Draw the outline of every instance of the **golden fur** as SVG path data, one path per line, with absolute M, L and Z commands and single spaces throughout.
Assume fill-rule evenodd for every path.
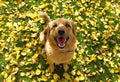
M 53 72 L 54 70 L 54 64 L 63 64 L 63 67 L 65 71 L 67 71 L 69 62 L 71 61 L 73 57 L 74 51 L 76 48 L 76 23 L 70 20 L 63 18 L 58 18 L 52 21 L 50 20 L 49 16 L 45 13 L 40 12 L 39 15 L 44 18 L 47 22 L 47 26 L 45 30 L 43 30 L 40 34 L 40 40 L 41 44 L 45 45 L 45 50 L 47 57 L 48 62 L 50 66 L 50 71 Z

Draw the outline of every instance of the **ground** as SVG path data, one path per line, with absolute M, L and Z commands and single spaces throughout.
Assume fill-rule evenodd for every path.
M 33 0 L 17 1 L 13 0 L 3 1 L 1 0 L 0 3 L 0 82 L 45 82 L 43 81 L 50 82 L 105 82 L 120 82 L 120 5 L 120 1 L 118 0 L 62 0 Z M 61 64 L 55 67 L 55 71 L 52 73 L 49 72 L 49 66 L 46 60 L 46 55 L 42 53 L 43 46 L 39 43 L 39 34 L 45 27 L 45 20 L 44 20 L 38 16 L 38 12 L 44 12 L 48 13 L 51 19 L 53 20 L 57 18 L 62 17 L 74 20 L 77 24 L 77 48 L 74 54 L 73 60 L 71 62 L 69 66 L 69 70 L 65 73 L 63 69 Z

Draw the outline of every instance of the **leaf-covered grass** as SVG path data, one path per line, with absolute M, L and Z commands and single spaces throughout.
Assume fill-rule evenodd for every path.
M 0 82 L 41 82 L 45 81 L 50 82 L 81 82 L 79 81 L 86 82 L 120 82 L 120 1 L 118 0 L 62 0 L 29 0 L 25 2 L 20 2 L 13 0 L 7 1 L 0 1 Z M 42 46 L 39 41 L 39 34 L 45 27 L 44 20 L 39 17 L 38 14 L 39 11 L 45 12 L 49 14 L 50 18 L 53 20 L 60 17 L 63 17 L 74 20 L 77 24 L 77 48 L 74 54 L 73 60 L 71 62 L 69 66 L 69 70 L 65 73 L 61 64 L 55 67 L 55 71 L 52 73 L 49 72 L 49 66 L 46 60 L 46 55 L 42 53 Z

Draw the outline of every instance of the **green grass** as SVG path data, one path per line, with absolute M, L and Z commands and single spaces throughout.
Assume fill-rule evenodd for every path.
M 93 1 L 87 0 L 82 0 L 78 1 L 70 0 L 55 0 L 53 1 L 49 0 L 45 1 L 39 0 L 32 0 L 24 2 L 19 3 L 13 0 L 7 1 L 0 1 L 0 82 L 6 81 L 7 82 L 45 82 L 43 81 L 52 82 L 81 82 L 79 81 L 86 82 L 120 82 L 120 4 L 120 0 L 91 0 Z M 69 70 L 66 72 L 64 72 L 62 65 L 57 65 L 54 72 L 52 73 L 49 72 L 49 66 L 46 60 L 45 54 L 42 54 L 42 46 L 39 41 L 39 34 L 45 27 L 44 20 L 39 17 L 38 14 L 39 11 L 45 12 L 49 14 L 50 18 L 53 20 L 60 17 L 71 19 L 77 23 L 77 48 L 74 54 L 73 60 L 71 62 L 69 66 Z

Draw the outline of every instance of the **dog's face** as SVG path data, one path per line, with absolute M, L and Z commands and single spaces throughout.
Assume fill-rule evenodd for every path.
M 44 33 L 45 31 L 44 35 L 45 33 L 46 41 L 48 39 L 50 43 L 54 46 L 57 46 L 59 48 L 64 48 L 69 45 L 72 45 L 72 43 L 75 43 L 76 37 L 75 39 L 76 31 L 75 33 L 76 27 L 76 23 L 75 23 L 72 21 L 62 18 L 59 18 L 53 21 L 49 22 L 48 26 L 45 30 Z

